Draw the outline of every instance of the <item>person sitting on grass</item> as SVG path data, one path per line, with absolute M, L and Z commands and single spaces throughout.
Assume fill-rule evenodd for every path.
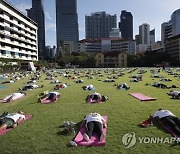
M 56 102 L 59 98 L 60 96 L 61 95 L 57 92 L 51 91 L 53 92 L 49 92 L 49 93 L 44 95 L 44 96 L 40 98 L 41 103 L 42 102 L 48 99 L 52 100 L 52 102 Z
M 18 124 L 25 119 L 25 116 L 23 111 L 20 111 L 16 113 L 12 113 L 8 114 L 10 113 L 0 116 L 1 117 L 0 120 L 1 118 L 0 123 L 0 131 L 10 128 L 14 128 L 17 127 Z
M 90 94 L 86 97 L 85 101 L 86 99 L 86 103 L 91 103 L 89 102 L 97 103 L 104 102 L 108 100 L 109 99 L 108 96 L 101 96 L 101 94 L 95 92 L 95 93 Z
M 88 142 L 90 143 L 91 142 L 90 140 L 93 132 L 98 133 L 96 134 L 100 137 L 99 138 L 101 142 L 105 137 L 105 133 L 104 135 L 102 129 L 104 128 L 102 127 L 107 128 L 107 125 L 104 119 L 99 113 L 94 112 L 92 113 L 91 113 L 85 116 L 84 121 L 83 119 L 82 125 L 86 124 L 84 125 L 86 125 L 86 129 L 87 129 L 86 133 L 83 134 L 83 138 Z
M 26 93 L 22 92 L 17 92 L 19 93 L 14 93 L 9 95 L 2 99 L 0 99 L 0 102 L 4 103 L 8 103 L 8 102 L 16 100 L 26 95 Z

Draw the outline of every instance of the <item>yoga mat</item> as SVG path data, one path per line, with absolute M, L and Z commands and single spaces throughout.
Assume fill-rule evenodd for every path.
M 2 135 L 11 130 L 12 129 L 14 128 L 9 128 L 1 131 L 0 130 L 0 135 Z M 25 119 L 18 124 L 21 124 L 25 121 L 31 118 L 33 116 L 31 115 L 25 115 Z M 18 126 L 17 125 L 17 127 L 18 127 Z
M 100 141 L 98 136 L 94 133 L 93 134 L 90 140 L 91 140 L 91 143 L 88 143 L 85 139 L 84 141 L 83 135 L 86 131 L 86 127 L 84 124 L 80 129 L 80 130 L 74 140 L 75 143 L 76 141 L 77 145 L 84 146 L 105 146 L 106 138 L 104 140 Z M 103 128 L 103 133 L 106 135 L 107 128 Z M 107 116 L 103 116 L 103 117 L 105 120 L 107 124 Z
M 55 103 L 57 101 L 54 102 L 50 99 L 45 99 L 47 100 L 42 100 L 41 102 L 42 104 L 46 104 Z
M 89 99 L 87 103 L 93 104 L 98 103 L 102 103 L 102 101 L 101 101 L 96 102 L 98 101 L 96 100 Z
M 151 101 L 156 100 L 156 98 L 152 98 L 148 96 L 146 96 L 140 93 L 130 93 L 130 95 L 142 101 Z

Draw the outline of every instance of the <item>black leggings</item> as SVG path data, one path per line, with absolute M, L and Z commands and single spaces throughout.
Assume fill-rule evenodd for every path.
M 164 123 L 164 124 L 169 126 L 177 135 L 180 135 L 180 119 L 176 117 L 172 116 L 167 116 L 169 117 L 165 117 L 160 120 Z
M 89 137 L 90 139 L 91 137 L 93 132 L 96 132 L 99 137 L 101 136 L 103 132 L 102 133 L 102 128 L 103 128 L 101 123 L 96 121 L 91 121 L 87 123 L 87 132 L 86 133 Z

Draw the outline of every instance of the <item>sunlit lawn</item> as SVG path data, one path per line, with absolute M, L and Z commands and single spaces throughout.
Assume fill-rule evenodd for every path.
M 33 154 L 37 153 L 48 154 L 67 154 L 71 153 L 74 154 L 94 153 L 92 154 L 101 153 L 107 153 L 105 154 L 114 153 L 158 153 L 179 153 L 179 145 L 175 146 L 170 146 L 173 144 L 165 143 L 157 143 L 159 144 L 151 143 L 140 143 L 137 137 L 171 137 L 171 135 L 167 134 L 163 131 L 158 129 L 154 126 L 147 128 L 141 128 L 136 126 L 142 121 L 148 118 L 150 114 L 153 114 L 158 108 L 168 109 L 180 118 L 180 100 L 173 100 L 165 93 L 171 90 L 169 89 L 160 89 L 144 85 L 148 82 L 150 84 L 160 80 L 158 78 L 154 79 L 150 78 L 151 74 L 148 68 L 148 72 L 143 75 L 143 81 L 136 83 L 130 82 L 129 76 L 137 74 L 137 70 L 131 74 L 125 71 L 125 75 L 115 80 L 115 83 L 105 83 L 101 81 L 109 76 L 102 71 L 105 77 L 99 77 L 94 75 L 95 79 L 87 79 L 87 77 L 80 77 L 84 80 L 84 84 L 76 84 L 73 80 L 62 77 L 56 73 L 58 80 L 69 83 L 71 85 L 65 89 L 59 90 L 61 97 L 57 103 L 44 105 L 39 103 L 37 100 L 37 95 L 43 91 L 48 90 L 52 90 L 55 84 L 50 84 L 50 80 L 44 80 L 46 76 L 43 73 L 37 84 L 40 85 L 44 84 L 44 88 L 35 89 L 31 91 L 27 91 L 27 96 L 24 98 L 11 103 L 4 104 L 0 104 L 0 112 L 8 111 L 9 112 L 15 112 L 22 109 L 28 114 L 32 114 L 33 117 L 16 128 L 8 132 L 0 137 L 1 144 L 0 145 L 1 153 L 4 154 L 9 153 L 14 154 L 16 153 L 21 154 Z M 108 126 L 107 131 L 106 146 L 102 147 L 73 147 L 69 146 L 69 141 L 73 140 L 73 135 L 67 134 L 62 126 L 64 121 L 69 121 L 80 122 L 85 115 L 94 111 L 98 112 L 102 115 L 108 115 Z M 95 104 L 91 105 L 85 103 L 85 99 L 88 94 L 92 92 L 88 91 L 83 91 L 81 87 L 88 84 L 94 84 L 96 88 L 96 92 L 109 96 L 109 101 L 102 104 Z M 0 89 L 0 99 L 7 95 L 16 91 L 18 88 L 23 87 L 24 84 L 30 77 L 20 80 L 15 83 L 7 84 L 3 84 L 8 88 Z M 135 132 L 137 138 L 137 142 L 132 148 L 125 148 L 122 142 L 123 134 Z M 141 102 L 128 94 L 132 92 L 139 92 L 158 99 L 155 101 Z M 171 82 L 163 82 L 169 86 L 175 84 L 180 87 L 179 81 L 174 77 L 169 75 L 165 72 L 160 71 L 160 74 L 174 80 Z M 123 83 L 126 82 L 131 87 L 128 91 L 117 90 L 114 84 L 117 83 Z

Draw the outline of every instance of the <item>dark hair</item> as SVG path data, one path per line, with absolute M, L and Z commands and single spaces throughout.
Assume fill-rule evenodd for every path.
M 163 109 L 159 108 L 158 111 L 162 110 Z

